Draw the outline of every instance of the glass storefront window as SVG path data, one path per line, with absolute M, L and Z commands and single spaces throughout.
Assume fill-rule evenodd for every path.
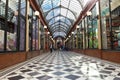
M 120 50 L 120 0 L 113 0 L 110 2 L 111 6 L 111 13 L 112 25 L 111 23 L 112 29 L 112 33 L 113 37 L 112 35 L 112 41 L 113 49 L 118 50 Z
M 85 43 L 86 43 L 85 47 L 88 48 L 88 30 L 87 26 L 88 28 L 87 23 L 87 18 L 86 16 L 84 20 L 85 24 L 84 23 L 85 27 Z
M 102 30 L 103 34 L 102 32 L 102 40 L 103 44 L 102 42 L 103 46 L 102 45 L 103 49 L 110 49 L 114 50 L 112 49 L 116 50 L 120 50 L 120 36 L 119 38 L 120 32 L 120 3 L 119 5 L 120 1 L 120 0 L 111 0 L 109 3 L 109 0 L 105 0 L 105 1 L 100 0 L 101 15 Z M 111 16 L 110 14 L 111 11 Z
M 8 15 L 7 19 L 9 23 L 8 22 L 7 30 L 8 28 L 7 33 L 7 51 L 15 51 L 16 49 L 16 39 L 17 33 L 16 35 L 17 31 L 17 27 L 18 23 L 17 24 L 18 18 L 18 7 L 19 1 L 18 0 L 14 1 L 13 0 L 9 0 L 8 7 L 8 13 L 7 11 Z
M 44 48 L 44 28 L 42 24 L 40 28 L 41 33 L 40 36 L 40 41 L 41 39 L 40 44 L 41 46 L 40 47 L 42 51 Z
M 91 11 L 92 15 L 88 17 L 88 23 L 87 21 L 88 25 L 88 42 L 89 48 L 98 48 L 98 25 L 97 14 L 97 10 L 98 6 L 95 5 Z
M 33 41 L 32 44 L 33 42 L 32 46 L 33 50 L 36 50 L 36 30 L 37 24 L 37 20 L 33 20 L 33 28 L 32 26 L 33 30 L 33 35 L 32 33 L 33 38 L 32 41 Z
M 36 28 L 36 50 L 39 50 L 39 43 L 38 39 L 39 37 L 38 36 L 39 32 L 39 28 L 38 25 L 39 27 L 38 23 L 39 21 L 37 17 Z
M 108 26 L 109 22 L 109 14 L 110 16 L 109 9 L 109 0 L 103 0 L 105 1 L 101 0 L 100 0 L 100 4 L 101 12 L 100 11 L 101 15 L 101 19 L 102 33 L 102 48 L 105 49 L 110 49 L 110 42 L 111 44 L 110 37 L 110 27 Z
M 20 49 L 21 51 L 25 50 L 25 43 L 26 45 L 25 40 L 25 32 L 26 22 L 25 18 L 26 8 L 26 0 L 21 0 L 21 4 L 20 13 Z
M 81 49 L 83 48 L 83 33 L 82 24 L 81 23 L 79 24 L 80 28 L 78 30 L 78 48 Z
M 4 33 L 5 29 L 4 31 L 5 24 L 5 20 L 4 18 L 5 16 L 5 12 L 6 0 L 1 0 L 0 3 L 0 51 L 4 51 Z
M 33 23 L 32 25 L 33 20 L 32 15 L 33 17 L 33 10 L 30 6 L 30 8 L 29 12 L 30 10 L 29 15 L 29 49 L 31 52 L 32 48 L 32 34 L 33 30 L 32 27 Z
M 1 0 L 0 3 L 0 16 L 5 17 L 5 12 L 6 0 Z

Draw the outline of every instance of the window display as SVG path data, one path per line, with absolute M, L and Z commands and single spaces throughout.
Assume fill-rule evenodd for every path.
M 6 0 L 0 0 L 0 16 L 5 17 L 5 10 Z
M 82 23 L 79 24 L 80 28 L 78 31 L 78 48 L 81 49 L 83 48 L 83 32 Z
M 107 25 L 107 20 L 106 22 L 107 18 L 110 19 L 108 17 L 110 13 L 109 12 L 109 0 L 103 0 L 105 1 L 101 0 L 100 1 L 101 15 L 101 19 L 102 33 L 103 31 L 102 36 L 102 46 L 103 44 L 102 48 L 105 49 L 110 49 L 110 38 L 108 38 L 106 37 L 111 35 L 109 35 L 110 33 L 109 27 L 105 26 Z
M 120 50 L 120 12 L 119 14 L 120 9 L 120 5 L 118 3 L 118 6 L 114 7 L 112 5 L 116 4 L 117 5 L 113 0 L 111 7 L 112 8 L 111 12 L 112 10 L 112 19 L 111 17 L 112 21 L 112 29 L 113 39 L 112 37 L 113 41 L 113 43 L 112 41 L 113 45 L 114 49 L 119 50 Z M 119 0 L 118 2 L 120 2 Z
M 25 50 L 25 20 L 22 18 L 20 18 L 21 22 L 20 23 L 20 49 L 21 51 Z
M 33 44 L 32 45 L 32 49 L 35 50 L 36 50 L 36 20 L 34 20 L 33 23 L 33 28 L 32 26 L 33 30 L 32 34 L 33 32 L 32 36 L 33 36 L 32 42 Z
M 21 2 L 20 15 L 20 50 L 23 51 L 25 50 L 25 33 L 26 35 L 25 31 L 26 23 L 25 17 L 26 9 L 26 0 L 22 0 Z
M 97 14 L 98 16 L 97 11 L 98 5 L 96 4 L 91 11 L 91 14 L 93 14 L 88 16 L 88 20 L 87 25 L 88 23 L 87 27 L 88 25 L 88 44 L 89 46 L 87 47 L 92 48 L 98 48 L 98 23 Z
M 103 46 L 102 45 L 103 49 L 113 49 L 120 50 L 119 45 L 119 38 L 118 38 L 120 31 L 120 12 L 119 14 L 120 8 L 120 3 L 119 5 L 120 1 L 120 0 L 112 0 L 110 3 L 109 0 L 102 1 L 102 0 L 100 2 L 101 6 L 100 4 L 101 12 L 101 16 L 102 30 L 103 34 L 102 32 L 102 40 L 103 44 L 102 42 Z M 111 15 L 110 17 L 110 13 L 111 11 Z
M 11 33 L 7 32 L 7 50 L 10 51 L 15 51 L 16 49 L 16 33 Z
M 6 0 L 1 0 L 0 3 L 0 51 L 4 51 L 4 29 L 5 23 L 4 25 L 5 21 L 4 19 L 5 15 L 5 10 Z
M 17 21 L 18 15 L 15 15 L 14 12 L 17 11 L 18 7 L 18 1 L 15 1 L 11 0 L 9 1 L 8 2 L 8 13 L 7 11 L 8 15 L 7 20 L 9 23 L 6 25 L 8 25 L 7 28 L 8 29 L 7 32 L 7 49 L 6 47 L 7 51 L 16 51 L 16 43 L 17 29 Z

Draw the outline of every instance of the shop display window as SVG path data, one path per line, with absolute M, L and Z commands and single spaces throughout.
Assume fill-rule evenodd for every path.
M 4 51 L 4 35 L 5 29 L 4 31 L 5 23 L 5 18 L 4 20 L 5 14 L 5 10 L 6 0 L 1 0 L 0 3 L 0 52 L 3 51 Z
M 120 28 L 120 3 L 119 5 L 120 1 L 120 0 L 112 0 L 110 3 L 109 0 L 102 1 L 102 0 L 100 1 L 101 15 L 101 19 L 102 33 L 103 31 L 102 36 L 102 45 L 103 49 L 109 49 L 116 50 L 120 50 L 119 41 L 120 40 L 119 36 L 120 30 L 119 32 Z
M 97 17 L 97 10 L 98 6 L 96 4 L 91 11 L 92 15 L 88 18 L 88 28 L 89 42 L 89 48 L 98 48 L 98 23 L 96 15 Z
M 26 31 L 25 33 L 26 22 L 25 18 L 27 17 L 25 17 L 26 11 L 26 0 L 21 0 L 20 14 L 20 51 L 24 51 L 25 49 L 25 43 L 26 45 L 25 41 L 25 37 Z

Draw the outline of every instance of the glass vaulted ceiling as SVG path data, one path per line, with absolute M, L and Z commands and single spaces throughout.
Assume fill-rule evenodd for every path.
M 83 8 L 89 0 L 36 0 L 37 3 L 42 11 L 45 18 L 48 24 L 48 26 L 51 32 L 52 32 L 52 36 L 55 37 L 59 36 L 64 37 L 65 37 L 70 29 L 73 25 L 74 23 L 77 19 L 80 14 L 80 12 L 81 12 Z

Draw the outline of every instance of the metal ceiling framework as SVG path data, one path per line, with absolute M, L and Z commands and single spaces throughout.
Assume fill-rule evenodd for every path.
M 70 27 L 70 25 L 62 21 L 59 21 L 55 22 L 53 24 L 49 25 L 50 27 L 55 25 L 56 24 L 62 24 L 67 26 Z
M 44 18 L 48 25 L 48 29 L 49 28 L 51 33 L 52 33 L 53 38 L 58 37 L 56 36 L 60 36 L 64 38 L 68 34 L 70 29 L 72 28 L 74 23 L 75 23 L 79 16 L 85 5 L 85 1 L 87 3 L 89 0 L 84 1 L 86 0 L 36 0 L 36 2 L 40 8 L 40 11 L 41 9 L 43 16 L 44 14 Z
M 58 16 L 60 15 L 56 16 L 52 17 L 54 18 L 49 19 L 48 24 L 50 25 L 51 24 L 53 19 L 57 19 L 58 17 L 62 18 L 66 18 L 67 22 L 71 24 L 72 25 L 73 24 L 72 21 L 73 20 L 71 20 L 65 16 L 62 15 Z M 61 20 L 62 21 L 61 19 L 57 20 L 57 21 Z
M 59 25 L 60 24 L 55 25 L 52 27 L 50 27 L 51 30 L 56 28 L 60 26 Z M 62 28 L 63 28 L 66 30 L 70 28 L 67 28 L 67 26 L 61 24 Z

